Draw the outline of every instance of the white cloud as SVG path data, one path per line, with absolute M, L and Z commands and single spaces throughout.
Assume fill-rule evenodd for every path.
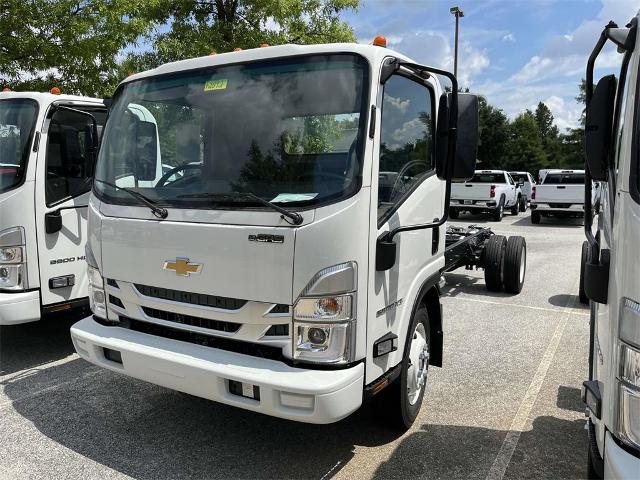
M 505 41 L 513 43 L 516 41 L 515 36 L 511 33 L 506 33 L 502 38 L 503 41 Z
M 403 123 L 401 128 L 397 129 L 393 132 L 392 137 L 397 142 L 405 142 L 409 138 L 422 138 L 425 128 L 424 124 L 419 118 L 415 118 Z
M 410 104 L 410 98 L 403 101 L 399 98 L 396 98 L 386 94 L 385 98 L 385 102 L 388 102 L 388 104 L 396 108 L 403 114 L 405 114 Z

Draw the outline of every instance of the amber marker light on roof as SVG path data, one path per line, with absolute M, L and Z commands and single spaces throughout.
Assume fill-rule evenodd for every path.
M 380 35 L 379 35 L 375 37 L 373 41 L 373 45 L 383 47 L 387 47 L 387 41 L 385 37 Z
M 237 47 L 232 50 L 235 52 L 242 51 L 242 48 Z
M 2 90 L 2 92 L 11 92 L 12 90 L 8 87 L 4 87 Z
M 269 44 L 265 43 L 261 43 L 260 46 L 260 48 L 264 48 L 269 47 Z
M 50 91 L 50 93 L 56 95 L 60 95 L 61 93 L 61 89 L 58 87 L 52 87 Z
M 217 51 L 215 50 L 210 50 L 212 51 L 208 54 L 211 56 L 216 55 L 217 53 Z

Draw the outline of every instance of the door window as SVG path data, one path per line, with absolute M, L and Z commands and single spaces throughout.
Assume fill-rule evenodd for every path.
M 402 76 L 394 75 L 385 83 L 383 96 L 379 169 L 378 206 L 378 221 L 383 221 L 396 209 L 419 183 L 434 169 L 433 152 L 433 119 L 434 115 L 432 93 L 427 87 Z
M 65 200 L 80 195 L 89 191 L 91 187 L 91 179 L 93 175 L 94 159 L 90 153 L 92 121 L 89 116 L 65 110 L 59 110 L 52 116 L 49 128 L 46 155 L 46 174 L 45 195 L 47 207 Z M 104 122 L 106 114 L 102 112 L 94 112 L 100 130 Z

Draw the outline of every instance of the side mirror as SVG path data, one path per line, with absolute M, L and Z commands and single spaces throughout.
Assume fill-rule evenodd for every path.
M 599 80 L 592 97 L 586 110 L 585 135 L 585 142 L 586 164 L 593 180 L 606 181 L 609 155 L 612 137 L 612 129 L 617 81 L 614 75 L 607 75 Z
M 135 176 L 138 180 L 147 181 L 152 181 L 156 179 L 157 167 L 157 132 L 156 125 L 152 122 L 140 121 L 136 123 L 135 131 L 136 135 L 135 152 Z
M 56 210 L 51 212 L 47 212 L 45 215 L 45 230 L 47 234 L 51 234 L 59 232 L 62 228 L 62 223 L 61 212 L 60 210 Z
M 376 243 L 376 271 L 386 271 L 393 267 L 396 261 L 396 243 L 392 240 L 387 240 L 386 237 L 380 237 Z
M 452 181 L 465 181 L 471 179 L 475 173 L 479 135 L 479 104 L 477 96 L 469 93 L 458 93 L 458 111 L 456 145 L 456 150 Z M 439 106 L 439 111 L 436 132 L 436 172 L 439 179 L 445 180 L 446 176 L 448 157 L 448 149 L 447 140 L 450 109 L 450 103 L 451 93 L 441 95 Z

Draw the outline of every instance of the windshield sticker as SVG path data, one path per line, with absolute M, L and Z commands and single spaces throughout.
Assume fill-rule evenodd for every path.
M 318 193 L 281 193 L 271 200 L 273 202 L 278 202 L 282 203 L 304 201 L 311 200 L 317 197 Z
M 213 79 L 215 80 L 210 80 L 206 82 L 204 86 L 204 90 L 205 92 L 209 91 L 220 90 L 226 89 L 227 87 L 228 80 L 226 79 Z

